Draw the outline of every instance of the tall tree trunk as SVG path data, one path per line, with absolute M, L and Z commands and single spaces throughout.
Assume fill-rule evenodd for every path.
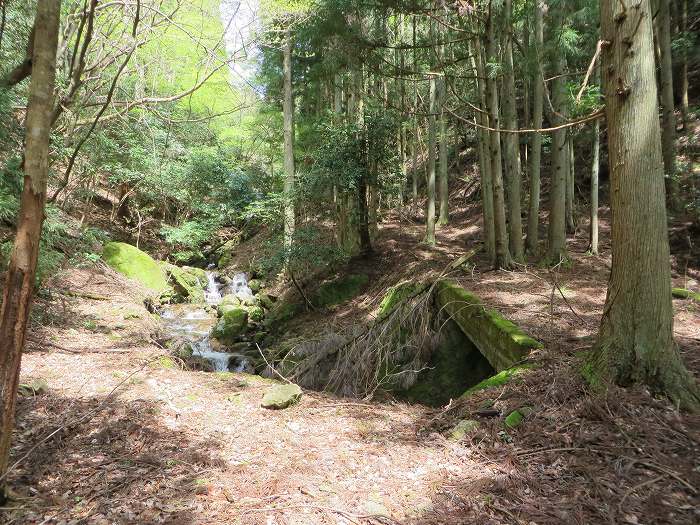
M 446 96 L 446 86 L 444 76 L 442 76 L 438 79 L 439 85 L 439 165 L 439 191 L 440 207 L 438 224 L 442 226 L 449 224 L 449 190 L 448 167 L 448 141 L 447 118 L 443 108 Z
M 679 206 L 679 192 L 676 168 L 676 121 L 674 109 L 673 72 L 671 49 L 671 40 L 669 0 L 659 0 L 658 5 L 659 10 L 657 19 L 658 37 L 658 43 L 660 54 L 659 75 L 662 109 L 662 146 L 664 166 L 666 175 L 669 203 L 672 209 L 677 210 Z
M 283 104 L 284 166 L 285 179 L 284 184 L 284 247 L 288 254 L 291 249 L 295 226 L 295 216 L 293 196 L 295 181 L 294 136 L 294 113 L 292 83 L 292 37 L 291 28 L 286 28 L 283 56 L 283 81 L 284 85 Z
M 566 138 L 567 132 L 565 128 L 554 131 L 552 137 L 552 149 L 551 184 L 549 199 L 549 237 L 548 258 L 551 263 L 558 263 L 562 258 L 566 258 L 566 181 L 568 174 L 568 161 L 569 153 Z M 565 123 L 567 111 L 567 103 L 566 80 L 564 76 L 566 68 L 566 61 L 562 49 L 555 44 L 552 73 L 555 78 L 551 82 L 553 113 L 552 119 L 555 126 Z M 562 12 L 565 6 L 556 6 L 552 21 L 555 43 L 559 36 L 559 31 L 563 17 Z
M 6 478 L 14 419 L 17 392 L 22 354 L 25 342 L 27 325 L 33 297 L 36 270 L 46 197 L 49 157 L 49 143 L 53 105 L 60 8 L 60 0 L 38 0 L 35 21 L 36 35 L 33 50 L 31 81 L 26 123 L 26 133 L 24 157 L 24 183 L 15 241 L 4 283 L 2 306 L 0 310 L 0 389 L 2 401 L 2 420 L 0 424 L 0 475 L 2 479 L 1 500 L 6 500 Z
M 598 215 L 599 201 L 599 182 L 600 148 L 600 122 L 597 118 L 594 123 L 593 134 L 593 148 L 591 172 L 590 219 L 589 246 L 589 251 L 594 255 L 599 254 L 599 219 Z
M 508 234 L 506 220 L 505 199 L 500 138 L 500 117 L 498 89 L 496 78 L 487 71 L 486 83 L 491 131 L 490 138 L 491 173 L 493 181 L 495 236 L 495 247 L 496 255 L 494 268 L 509 268 L 512 264 L 508 241 Z M 487 35 L 487 57 L 488 63 L 498 62 L 498 52 L 495 31 L 495 13 L 492 9 L 488 16 L 486 29 Z
M 419 91 L 418 84 L 414 82 L 414 103 L 413 107 L 414 111 L 413 122 L 413 151 L 412 174 L 412 196 L 414 204 L 417 200 L 418 196 L 418 163 L 419 141 L 418 107 L 419 105 Z M 417 70 L 417 53 L 416 48 L 417 44 L 416 25 L 416 17 L 412 16 L 412 30 L 413 54 L 413 62 L 414 70 Z
M 471 53 L 473 67 L 477 75 L 477 82 L 480 106 L 481 110 L 474 119 L 483 127 L 477 128 L 477 133 L 479 149 L 479 159 L 481 183 L 483 226 L 485 248 L 491 265 L 495 264 L 496 257 L 495 246 L 495 231 L 493 189 L 493 182 L 491 170 L 490 148 L 489 144 L 490 138 L 489 133 L 485 128 L 489 126 L 487 110 L 485 58 L 480 41 L 477 37 L 474 41 L 474 48 Z
M 566 190 L 565 206 L 566 208 L 566 224 L 567 232 L 572 234 L 575 233 L 575 174 L 574 151 L 574 139 L 572 130 L 570 128 L 567 137 L 567 167 Z
M 520 155 L 519 134 L 507 132 L 504 136 L 504 153 L 508 203 L 509 247 L 511 254 L 516 261 L 523 261 L 524 252 L 522 234 L 521 195 L 521 162 Z M 518 129 L 516 101 L 515 74 L 513 60 L 513 46 L 512 42 L 514 31 L 512 20 L 512 0 L 506 0 L 504 11 L 504 67 L 503 90 L 504 95 L 503 106 L 503 118 L 505 129 Z
M 683 128 L 686 129 L 689 115 L 689 106 L 688 91 L 689 87 L 688 78 L 688 49 L 684 46 L 679 55 L 680 70 L 679 75 L 679 84 L 678 89 L 680 102 L 680 106 L 683 124 Z M 679 29 L 685 38 L 688 36 L 688 0 L 679 0 L 678 10 L 679 12 Z
M 431 75 L 430 80 L 430 100 L 428 130 L 428 169 L 427 192 L 426 231 L 425 242 L 430 245 L 435 245 L 435 239 L 436 177 L 436 123 L 437 101 L 437 80 L 435 75 Z
M 589 378 L 595 386 L 611 382 L 621 385 L 644 383 L 654 391 L 665 393 L 682 407 L 696 411 L 700 410 L 700 394 L 694 380 L 684 367 L 673 340 L 673 313 L 671 293 L 671 274 L 664 186 L 664 172 L 657 106 L 657 88 L 655 83 L 651 8 L 649 0 L 640 0 L 634 9 L 625 10 L 625 4 L 616 0 L 601 0 L 601 37 L 607 43 L 602 56 L 611 176 L 611 188 L 613 263 L 599 335 L 586 369 Z
M 530 196 L 528 215 L 527 240 L 527 249 L 529 253 L 536 253 L 539 240 L 539 227 L 541 155 L 542 147 L 542 133 L 536 132 L 531 135 L 529 160 Z M 532 125 L 533 129 L 541 129 L 543 121 L 544 84 L 539 71 L 536 67 L 532 78 L 533 91 L 533 104 Z M 544 0 L 536 0 L 534 29 L 535 47 L 535 62 L 541 62 L 543 43 L 543 22 Z

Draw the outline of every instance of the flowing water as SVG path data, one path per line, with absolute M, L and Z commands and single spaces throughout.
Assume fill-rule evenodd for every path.
M 207 272 L 208 285 L 205 294 L 206 304 L 187 304 L 169 305 L 163 308 L 161 315 L 169 336 L 188 342 L 193 350 L 193 356 L 205 359 L 211 363 L 216 371 L 245 371 L 249 366 L 245 357 L 233 353 L 219 352 L 213 350 L 209 334 L 217 322 L 216 307 L 222 300 L 221 286 L 217 281 L 217 275 L 213 272 Z M 240 273 L 235 275 L 227 289 L 227 293 L 234 293 L 241 297 L 254 296 L 248 284 L 246 274 Z

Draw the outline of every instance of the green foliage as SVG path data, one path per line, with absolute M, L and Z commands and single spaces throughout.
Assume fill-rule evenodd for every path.
M 304 225 L 296 229 L 291 246 L 285 251 L 281 233 L 273 237 L 264 244 L 261 251 L 262 257 L 260 262 L 261 270 L 269 274 L 277 274 L 283 271 L 285 265 L 296 275 L 306 275 L 315 273 L 324 268 L 334 268 L 347 259 L 347 255 L 337 246 L 332 235 L 317 226 L 311 225 Z

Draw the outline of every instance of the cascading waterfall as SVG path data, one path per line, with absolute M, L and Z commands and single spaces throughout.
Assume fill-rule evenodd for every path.
M 205 299 L 208 304 L 215 305 L 219 304 L 222 300 L 222 296 L 220 292 L 219 285 L 216 280 L 216 273 L 209 271 L 206 273 L 208 281 L 207 289 L 205 291 Z
M 237 354 L 214 351 L 211 344 L 209 333 L 217 321 L 216 314 L 211 312 L 205 305 L 181 304 L 167 307 L 160 313 L 170 334 L 186 341 L 191 345 L 193 356 L 202 358 L 212 363 L 215 371 L 231 371 L 242 372 L 248 368 L 248 360 Z M 254 297 L 245 273 L 238 273 L 234 277 L 225 292 L 235 294 L 241 299 Z M 217 274 L 208 270 L 207 275 L 208 284 L 205 293 L 205 300 L 208 306 L 215 306 L 221 303 L 222 299 L 221 287 L 217 280 Z

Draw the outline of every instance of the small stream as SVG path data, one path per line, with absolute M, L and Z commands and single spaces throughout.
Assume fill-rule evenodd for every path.
M 247 296 L 253 297 L 253 293 L 249 286 L 246 274 L 242 273 L 236 274 L 228 286 L 219 283 L 216 273 L 208 270 L 207 274 L 208 284 L 205 293 L 205 304 L 178 304 L 164 306 L 160 313 L 165 325 L 165 330 L 168 338 L 177 339 L 189 343 L 193 351 L 193 356 L 202 358 L 212 363 L 215 371 L 228 371 L 243 372 L 249 368 L 248 359 L 238 354 L 214 351 L 209 335 L 212 329 L 217 323 L 216 307 L 222 300 L 224 294 L 235 293 L 240 297 Z

